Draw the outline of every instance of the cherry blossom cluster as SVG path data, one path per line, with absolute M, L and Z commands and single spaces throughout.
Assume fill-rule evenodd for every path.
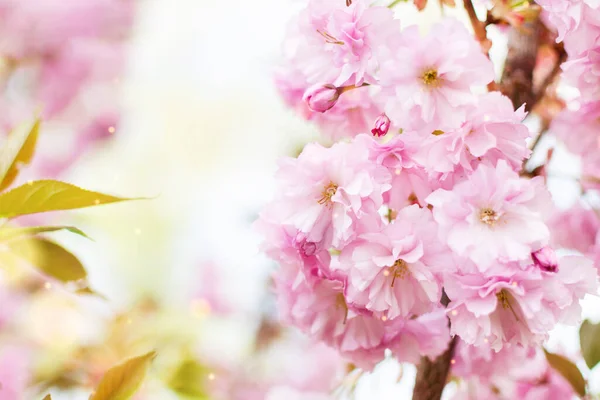
M 282 159 L 277 173 L 278 187 L 275 198 L 262 213 L 256 225 L 264 237 L 263 251 L 280 265 L 274 276 L 282 319 L 337 350 L 356 365 L 369 369 L 384 358 L 387 350 L 400 361 L 417 362 L 422 355 L 434 358 L 445 351 L 452 336 L 459 337 L 467 352 L 525 354 L 531 346 L 541 344 L 557 323 L 578 324 L 581 312 L 579 301 L 585 294 L 597 291 L 597 273 L 591 260 L 578 256 L 558 257 L 553 250 L 548 222 L 553 210 L 552 201 L 542 177 L 520 177 L 523 164 L 530 154 L 524 107 L 515 111 L 510 100 L 498 92 L 485 90 L 494 78 L 493 65 L 464 25 L 453 19 L 444 19 L 424 35 L 414 26 L 402 27 L 389 8 L 360 0 L 350 2 L 310 0 L 291 26 L 285 48 L 285 60 L 275 79 L 286 102 L 318 125 L 333 145 L 307 144 L 299 157 Z
M 0 6 L 0 101 L 3 111 L 0 121 L 1 131 L 5 133 L 24 120 L 30 120 L 35 112 L 45 120 L 44 134 L 40 138 L 40 149 L 35 162 L 36 176 L 54 176 L 70 165 L 85 149 L 98 140 L 112 136 L 117 128 L 120 107 L 117 93 L 124 64 L 126 40 L 132 28 L 135 4 L 135 0 L 88 0 L 84 1 L 38 0 L 1 0 Z M 55 150 L 57 141 L 61 143 L 60 151 Z

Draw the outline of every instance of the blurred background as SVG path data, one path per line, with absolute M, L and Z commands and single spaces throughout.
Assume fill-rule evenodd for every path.
M 272 70 L 277 63 L 287 22 L 302 4 L 292 0 L 219 1 L 191 0 L 89 0 L 97 7 L 74 12 L 76 0 L 64 2 L 63 11 L 55 11 L 57 1 L 22 1 L 31 8 L 6 0 L 0 1 L 0 18 L 11 23 L 0 31 L 0 48 L 5 52 L 3 105 L 7 109 L 4 128 L 40 109 L 45 120 L 34 164 L 25 170 L 19 180 L 54 178 L 115 195 L 151 197 L 144 200 L 34 218 L 30 221 L 78 226 L 94 241 L 64 232 L 51 236 L 79 257 L 88 271 L 91 288 L 103 296 L 79 296 L 32 272 L 9 272 L 2 277 L 5 294 L 0 339 L 0 400 L 41 399 L 48 392 L 56 399 L 86 399 L 104 371 L 122 359 L 154 349 L 159 355 L 138 399 L 268 399 L 274 392 L 295 388 L 341 394 L 355 387 L 356 399 L 409 399 L 415 368 L 385 361 L 372 375 L 345 374 L 347 366 L 330 351 L 277 324 L 273 298 L 269 288 L 269 273 L 275 266 L 258 252 L 259 237 L 252 231 L 252 222 L 274 191 L 273 175 L 279 156 L 295 154 L 305 143 L 318 138 L 316 129 L 284 106 L 272 81 Z M 58 39 L 20 53 L 16 50 L 27 46 L 9 37 L 23 35 L 34 41 L 65 29 L 63 23 L 85 33 L 77 43 Z M 410 4 L 401 4 L 396 10 L 399 20 L 422 24 L 424 30 L 442 16 L 435 2 L 421 14 Z M 551 345 L 572 353 L 578 349 L 576 330 L 558 329 Z M 550 183 L 565 206 L 576 200 L 576 190 L 558 181 Z M 52 49 L 49 65 L 24 66 L 27 60 L 46 54 Z M 505 51 L 502 35 L 495 35 L 492 56 L 502 58 Z M 101 20 L 111 30 L 92 29 L 86 19 Z M 73 86 L 63 87 L 64 78 L 79 77 Z M 586 316 L 595 316 L 592 302 L 586 308 Z M 452 15 L 465 19 L 459 7 Z M 32 381 L 52 384 L 28 385 Z

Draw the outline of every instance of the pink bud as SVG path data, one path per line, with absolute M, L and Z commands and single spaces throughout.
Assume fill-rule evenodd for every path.
M 555 253 L 553 249 L 549 247 L 544 247 L 532 253 L 532 257 L 535 265 L 539 267 L 542 270 L 548 272 L 556 272 L 558 268 L 558 261 Z
M 386 135 L 389 130 L 391 122 L 388 116 L 384 113 L 383 112 L 376 120 L 374 124 L 374 128 L 371 131 L 373 135 L 373 136 L 377 136 L 380 137 Z
M 311 87 L 306 90 L 304 94 L 303 99 L 312 111 L 324 113 L 335 105 L 340 95 L 340 89 L 333 85 L 329 84 L 320 84 Z

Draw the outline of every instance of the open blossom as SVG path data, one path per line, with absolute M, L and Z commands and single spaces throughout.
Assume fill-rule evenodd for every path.
M 546 215 L 551 209 L 551 198 L 541 178 L 527 179 L 520 178 L 505 161 L 499 160 L 495 168 L 489 165 L 481 164 L 468 180 L 459 183 L 451 190 L 438 189 L 426 199 L 433 207 L 433 215 L 450 248 L 460 256 L 468 258 L 475 263 L 480 270 L 484 271 L 497 260 L 512 261 L 529 259 L 531 252 L 549 241 L 549 231 L 544 222 Z
M 426 123 L 436 123 L 435 129 L 441 129 L 461 123 L 465 115 L 460 107 L 474 102 L 473 87 L 485 85 L 494 79 L 492 63 L 483 54 L 478 44 L 462 24 L 455 20 L 449 19 L 437 24 L 426 37 L 420 37 L 416 27 L 409 27 L 403 31 L 403 43 L 392 58 L 383 65 L 381 84 L 390 94 L 390 108 L 400 108 L 407 110 L 417 107 L 420 111 L 419 116 Z
M 515 112 L 511 102 L 507 97 L 497 92 L 491 92 L 478 97 L 477 104 L 466 106 L 466 119 L 459 127 L 445 132 L 440 130 L 434 134 L 426 133 L 425 141 L 414 158 L 429 171 L 442 174 L 446 174 L 463 170 L 471 172 L 483 159 L 495 164 L 499 159 L 504 159 L 516 170 L 520 170 L 523 160 L 530 156 L 530 151 L 527 147 L 526 140 L 530 135 L 529 130 L 522 122 L 525 117 L 524 106 Z
M 600 46 L 589 50 L 579 58 L 575 59 L 571 59 L 562 65 L 563 73 L 562 77 L 566 83 L 577 88 L 581 94 L 581 99 L 584 101 L 600 99 Z
M 389 319 L 418 315 L 431 311 L 438 305 L 441 294 L 441 283 L 437 276 L 441 270 L 450 270 L 454 267 L 449 252 L 439 240 L 437 236 L 437 227 L 431 216 L 431 211 L 415 205 L 400 210 L 395 220 L 380 231 L 362 233 L 358 238 L 343 249 L 340 258 L 342 268 L 348 276 L 348 287 L 345 295 L 349 302 L 384 316 Z
M 558 272 L 549 272 L 534 265 L 524 268 L 517 265 L 508 264 L 504 266 L 505 274 L 488 276 L 479 274 L 453 275 L 444 281 L 444 287 L 451 301 L 447 310 L 451 323 L 451 331 L 467 343 L 479 346 L 488 345 L 497 352 L 508 344 L 527 346 L 541 343 L 556 323 L 575 324 L 580 322 L 581 312 L 579 301 L 588 293 L 595 293 L 598 287 L 596 273 L 591 261 L 583 257 L 571 256 L 562 258 L 559 263 Z
M 393 12 L 385 6 L 371 6 L 367 0 L 355 0 L 348 8 L 344 3 L 333 0 L 324 1 L 316 0 L 309 0 L 307 7 L 293 24 L 288 40 L 295 41 L 297 46 L 291 58 L 311 84 L 321 81 L 326 81 L 337 86 L 354 85 L 358 86 L 364 83 L 375 83 L 381 60 L 386 59 L 390 52 L 388 48 L 398 35 L 400 28 L 399 22 L 393 18 Z
M 383 193 L 389 190 L 391 177 L 387 169 L 370 162 L 368 149 L 355 142 L 334 144 L 330 149 L 317 144 L 308 144 L 297 159 L 289 158 L 281 161 L 278 175 L 281 185 L 275 207 L 284 207 L 286 212 L 284 224 L 292 226 L 304 234 L 307 241 L 319 244 L 326 248 L 332 245 L 337 247 L 346 242 L 354 235 L 353 228 L 358 220 L 364 216 L 377 212 L 383 201 Z
M 585 207 L 580 203 L 566 210 L 558 210 L 554 212 L 548 224 L 551 229 L 551 242 L 554 247 L 561 248 L 573 249 L 585 254 L 593 247 L 597 240 L 597 236 L 600 229 L 600 219 L 594 210 Z
M 444 281 L 444 287 L 451 301 L 447 310 L 451 321 L 451 332 L 460 336 L 466 343 L 478 346 L 488 344 L 497 352 L 507 344 L 528 346 L 540 343 L 547 337 L 548 332 L 556 322 L 549 310 L 542 309 L 543 290 L 540 273 L 535 271 L 519 271 L 510 277 L 487 277 L 480 275 L 457 275 Z

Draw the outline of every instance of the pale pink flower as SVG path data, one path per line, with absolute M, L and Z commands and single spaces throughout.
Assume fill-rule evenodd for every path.
M 557 42 L 562 41 L 565 37 L 565 35 L 577 29 L 581 21 L 583 4 L 583 0 L 535 0 L 547 13 L 547 17 L 551 25 L 555 27 L 558 33 Z
M 344 295 L 344 281 L 337 279 L 320 279 L 300 280 L 293 278 L 296 274 L 285 268 L 279 270 L 275 276 L 276 288 L 280 313 L 284 322 L 292 324 L 313 338 L 320 340 L 339 351 L 341 355 L 367 371 L 384 358 L 386 349 L 390 349 L 399 360 L 415 362 L 423 355 L 434 358 L 446 349 L 449 339 L 447 321 L 442 312 L 426 314 L 418 318 L 406 320 L 399 318 L 390 320 L 376 316 L 367 310 L 357 308 L 346 302 Z
M 454 275 L 444 280 L 444 287 L 448 296 L 451 300 L 447 310 L 451 323 L 451 333 L 459 335 L 462 340 L 469 344 L 480 346 L 488 344 L 495 351 L 501 350 L 506 344 L 528 346 L 541 343 L 557 322 L 551 310 L 541 304 L 545 294 L 541 272 L 532 269 L 522 271 L 513 266 L 506 266 L 507 270 L 511 269 L 515 271 L 510 277 L 486 277 L 479 274 L 465 275 Z
M 577 88 L 581 94 L 581 99 L 584 101 L 600 99 L 600 47 L 596 47 L 589 50 L 580 57 L 576 59 L 571 59 L 562 65 L 563 73 L 562 77 L 566 83 Z
M 572 399 L 576 397 L 572 386 L 562 375 L 551 367 L 547 366 L 545 373 L 537 379 L 533 381 L 517 381 L 513 399 L 514 398 L 525 400 L 559 400 Z
M 373 122 L 382 111 L 368 87 L 363 87 L 347 91 L 342 94 L 333 108 L 324 113 L 313 113 L 308 115 L 307 119 L 315 123 L 320 129 L 321 134 L 328 139 L 335 141 L 345 138 L 353 137 L 359 134 L 370 132 Z
M 551 244 L 557 248 L 562 248 L 573 249 L 585 254 L 595 245 L 600 227 L 600 220 L 596 212 L 589 208 L 585 208 L 582 204 L 578 204 L 566 210 L 556 210 L 548 221 L 551 233 Z
M 520 178 L 507 162 L 499 160 L 495 168 L 482 163 L 467 180 L 456 184 L 452 190 L 438 189 L 425 199 L 433 206 L 433 216 L 450 248 L 460 256 L 468 258 L 474 262 L 480 270 L 484 271 L 498 259 L 505 261 L 528 260 L 532 251 L 547 243 L 550 234 L 544 220 L 552 208 L 551 197 L 544 185 L 542 178 L 526 179 Z
M 392 58 L 383 65 L 382 72 L 381 85 L 390 92 L 390 108 L 401 108 L 407 111 L 417 106 L 420 111 L 420 116 L 425 123 L 434 123 L 437 130 L 462 123 L 465 113 L 460 107 L 474 102 L 475 98 L 471 91 L 473 87 L 485 85 L 494 79 L 492 63 L 481 51 L 480 47 L 461 22 L 451 19 L 447 19 L 433 27 L 432 31 L 424 38 L 420 37 L 415 26 L 403 30 L 403 43 Z
M 451 270 L 454 266 L 449 251 L 437 236 L 437 227 L 429 210 L 415 205 L 400 210 L 395 220 L 380 231 L 363 233 L 343 249 L 340 258 L 340 266 L 348 277 L 348 287 L 346 291 L 346 298 L 348 302 L 372 311 L 389 319 L 419 315 L 430 311 L 437 307 L 441 296 L 441 283 L 437 273 L 443 270 Z
M 290 30 L 288 41 L 296 42 L 295 50 L 290 57 L 305 75 L 309 84 L 324 80 L 337 86 L 354 85 L 359 86 L 364 83 L 376 83 L 381 60 L 387 59 L 390 53 L 390 48 L 400 31 L 399 22 L 393 18 L 393 12 L 385 6 L 372 6 L 365 0 L 355 0 L 349 8 L 343 2 L 333 1 L 310 0 L 307 7 L 293 23 L 294 27 Z
M 566 109 L 556 116 L 551 125 L 551 132 L 562 140 L 570 151 L 582 157 L 585 164 L 587 158 L 592 158 L 600 149 L 600 142 L 597 133 L 600 128 L 600 102 L 596 101 L 583 104 L 579 109 L 575 110 Z
M 491 92 L 478 97 L 476 105 L 470 105 L 466 107 L 466 119 L 459 127 L 446 132 L 439 130 L 433 133 L 427 132 L 419 152 L 415 154 L 414 158 L 429 171 L 444 174 L 465 170 L 469 174 L 482 160 L 486 160 L 493 164 L 502 159 L 506 160 L 514 170 L 521 170 L 523 160 L 527 158 L 531 152 L 527 147 L 526 140 L 530 135 L 529 129 L 521 122 L 525 117 L 524 106 L 515 112 L 510 100 L 498 92 Z
M 329 271 L 329 266 L 331 258 L 328 249 L 323 247 L 321 243 L 311 242 L 306 239 L 306 235 L 291 225 L 285 225 L 283 211 L 281 205 L 274 205 L 263 210 L 254 225 L 257 231 L 263 236 L 264 240 L 261 245 L 261 250 L 272 259 L 280 264 L 296 266 L 299 274 L 319 276 L 325 274 Z
M 389 190 L 391 177 L 387 169 L 369 161 L 369 150 L 356 142 L 334 144 L 330 149 L 317 144 L 308 144 L 298 158 L 289 158 L 281 160 L 278 175 L 280 185 L 275 206 L 285 208 L 283 224 L 291 226 L 304 234 L 307 241 L 320 244 L 325 248 L 341 246 L 354 236 L 353 227 L 359 219 L 377 212 L 383 201 L 383 193 Z
M 364 135 L 356 140 L 362 140 L 370 149 L 371 159 L 375 162 L 388 168 L 392 176 L 392 188 L 383 195 L 386 205 L 393 210 L 399 210 L 408 205 L 419 204 L 423 207 L 427 206 L 425 199 L 433 190 L 439 187 L 438 182 L 430 181 L 425 170 L 414 161 L 414 155 L 421 144 L 421 139 L 417 134 L 406 133 L 395 137 L 383 144 L 375 140 L 367 140 Z
M 508 375 L 511 370 L 526 363 L 536 349 L 519 346 L 505 346 L 499 351 L 493 350 L 488 343 L 478 346 L 470 345 L 459 339 L 455 349 L 453 358 L 455 362 L 452 365 L 452 375 L 466 379 L 477 377 L 481 382 L 488 383 L 493 381 L 495 377 Z
M 576 324 L 580 322 L 581 316 L 580 300 L 588 293 L 595 294 L 598 288 L 596 271 L 593 267 L 592 262 L 584 257 L 571 256 L 561 258 L 557 272 L 546 272 L 535 265 L 525 268 L 515 265 L 504 265 L 504 274 L 494 276 L 484 276 L 477 274 L 448 276 L 444 281 L 444 287 L 451 301 L 447 310 L 451 323 L 451 331 L 467 343 L 477 346 L 488 345 L 497 352 L 508 344 L 527 346 L 538 344 L 547 337 L 548 333 L 557 323 Z
M 582 310 L 579 301 L 587 294 L 597 294 L 598 286 L 598 273 L 591 259 L 581 256 L 564 256 L 558 260 L 558 267 L 556 272 L 545 272 L 542 284 L 544 288 L 544 295 L 543 304 L 547 310 L 552 312 L 559 323 L 574 325 L 581 322 Z

